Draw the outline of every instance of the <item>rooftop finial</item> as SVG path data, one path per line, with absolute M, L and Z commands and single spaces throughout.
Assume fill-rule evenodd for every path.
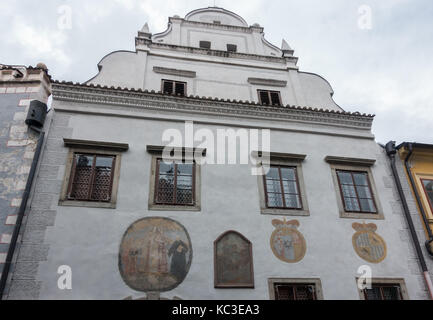
M 283 39 L 282 42 L 281 49 L 283 53 L 283 57 L 288 57 L 293 56 L 294 51 L 289 45 L 285 39 Z
M 143 33 L 150 33 L 149 27 L 147 21 L 142 28 L 141 31 Z

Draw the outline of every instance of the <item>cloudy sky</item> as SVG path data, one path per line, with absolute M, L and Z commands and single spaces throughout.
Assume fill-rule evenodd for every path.
M 373 130 L 378 142 L 385 143 L 390 140 L 433 143 L 433 0 L 215 0 L 215 5 L 238 13 L 250 24 L 258 23 L 265 28 L 266 39 L 279 46 L 283 37 L 294 48 L 300 70 L 318 73 L 330 82 L 335 92 L 334 99 L 345 110 L 376 114 Z M 0 0 L 0 63 L 34 65 L 41 61 L 47 64 L 54 79 L 84 82 L 97 74 L 97 64 L 104 55 L 115 50 L 134 50 L 134 37 L 144 23 L 148 21 L 152 34 L 166 30 L 168 16 L 178 15 L 183 16 L 193 9 L 214 5 L 214 0 L 46 0 L 42 1 L 26 0 Z M 70 26 L 65 18 L 65 13 L 70 13 Z

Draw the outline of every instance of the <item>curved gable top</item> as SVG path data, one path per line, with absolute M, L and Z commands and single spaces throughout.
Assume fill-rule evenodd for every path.
M 232 12 L 222 8 L 216 7 L 209 7 L 207 8 L 203 8 L 192 11 L 185 16 L 185 20 L 190 21 L 209 23 L 213 23 L 217 21 L 224 25 L 230 25 L 244 27 L 248 27 L 247 22 L 243 18 L 236 14 Z

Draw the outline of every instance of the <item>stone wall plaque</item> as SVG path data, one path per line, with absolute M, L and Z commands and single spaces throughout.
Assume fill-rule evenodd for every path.
M 169 291 L 177 287 L 185 278 L 189 270 L 192 259 L 192 247 L 189 235 L 184 227 L 179 223 L 169 218 L 155 217 L 149 217 L 137 221 L 130 226 L 125 233 L 120 246 L 119 257 L 119 268 L 122 278 L 128 286 L 135 290 L 145 292 L 162 292 Z
M 304 236 L 296 229 L 300 226 L 299 221 L 295 220 L 290 221 L 274 219 L 272 223 L 276 229 L 271 236 L 270 242 L 271 248 L 275 256 L 279 259 L 285 262 L 290 263 L 295 263 L 301 261 L 305 255 L 306 251 L 306 242 Z
M 375 233 L 377 229 L 376 225 L 372 223 L 368 224 L 353 223 L 352 227 L 357 231 L 353 236 L 352 239 L 353 246 L 357 254 L 363 259 L 369 262 L 374 263 L 378 263 L 384 260 L 386 256 L 387 251 L 386 244 L 382 237 Z

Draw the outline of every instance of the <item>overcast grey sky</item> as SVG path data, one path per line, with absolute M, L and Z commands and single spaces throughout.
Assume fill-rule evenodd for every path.
M 264 27 L 267 40 L 280 47 L 282 37 L 291 45 L 299 59 L 298 65 L 301 70 L 320 74 L 330 82 L 335 92 L 334 99 L 345 110 L 376 114 L 373 129 L 377 141 L 384 143 L 390 140 L 433 143 L 433 1 L 428 0 L 215 0 L 217 6 L 233 11 L 243 17 L 249 24 L 258 23 Z M 83 82 L 97 74 L 97 63 L 109 52 L 117 50 L 134 50 L 134 38 L 145 22 L 148 22 L 152 33 L 162 32 L 166 29 L 169 16 L 178 15 L 183 17 L 191 10 L 215 5 L 213 0 L 44 0 L 0 0 L 0 63 L 34 65 L 41 61 L 47 64 L 54 79 Z M 361 29 L 358 22 L 366 15 L 358 10 L 363 4 L 371 8 L 371 29 Z M 71 9 L 71 29 L 62 29 L 57 26 L 65 11 L 64 5 Z

